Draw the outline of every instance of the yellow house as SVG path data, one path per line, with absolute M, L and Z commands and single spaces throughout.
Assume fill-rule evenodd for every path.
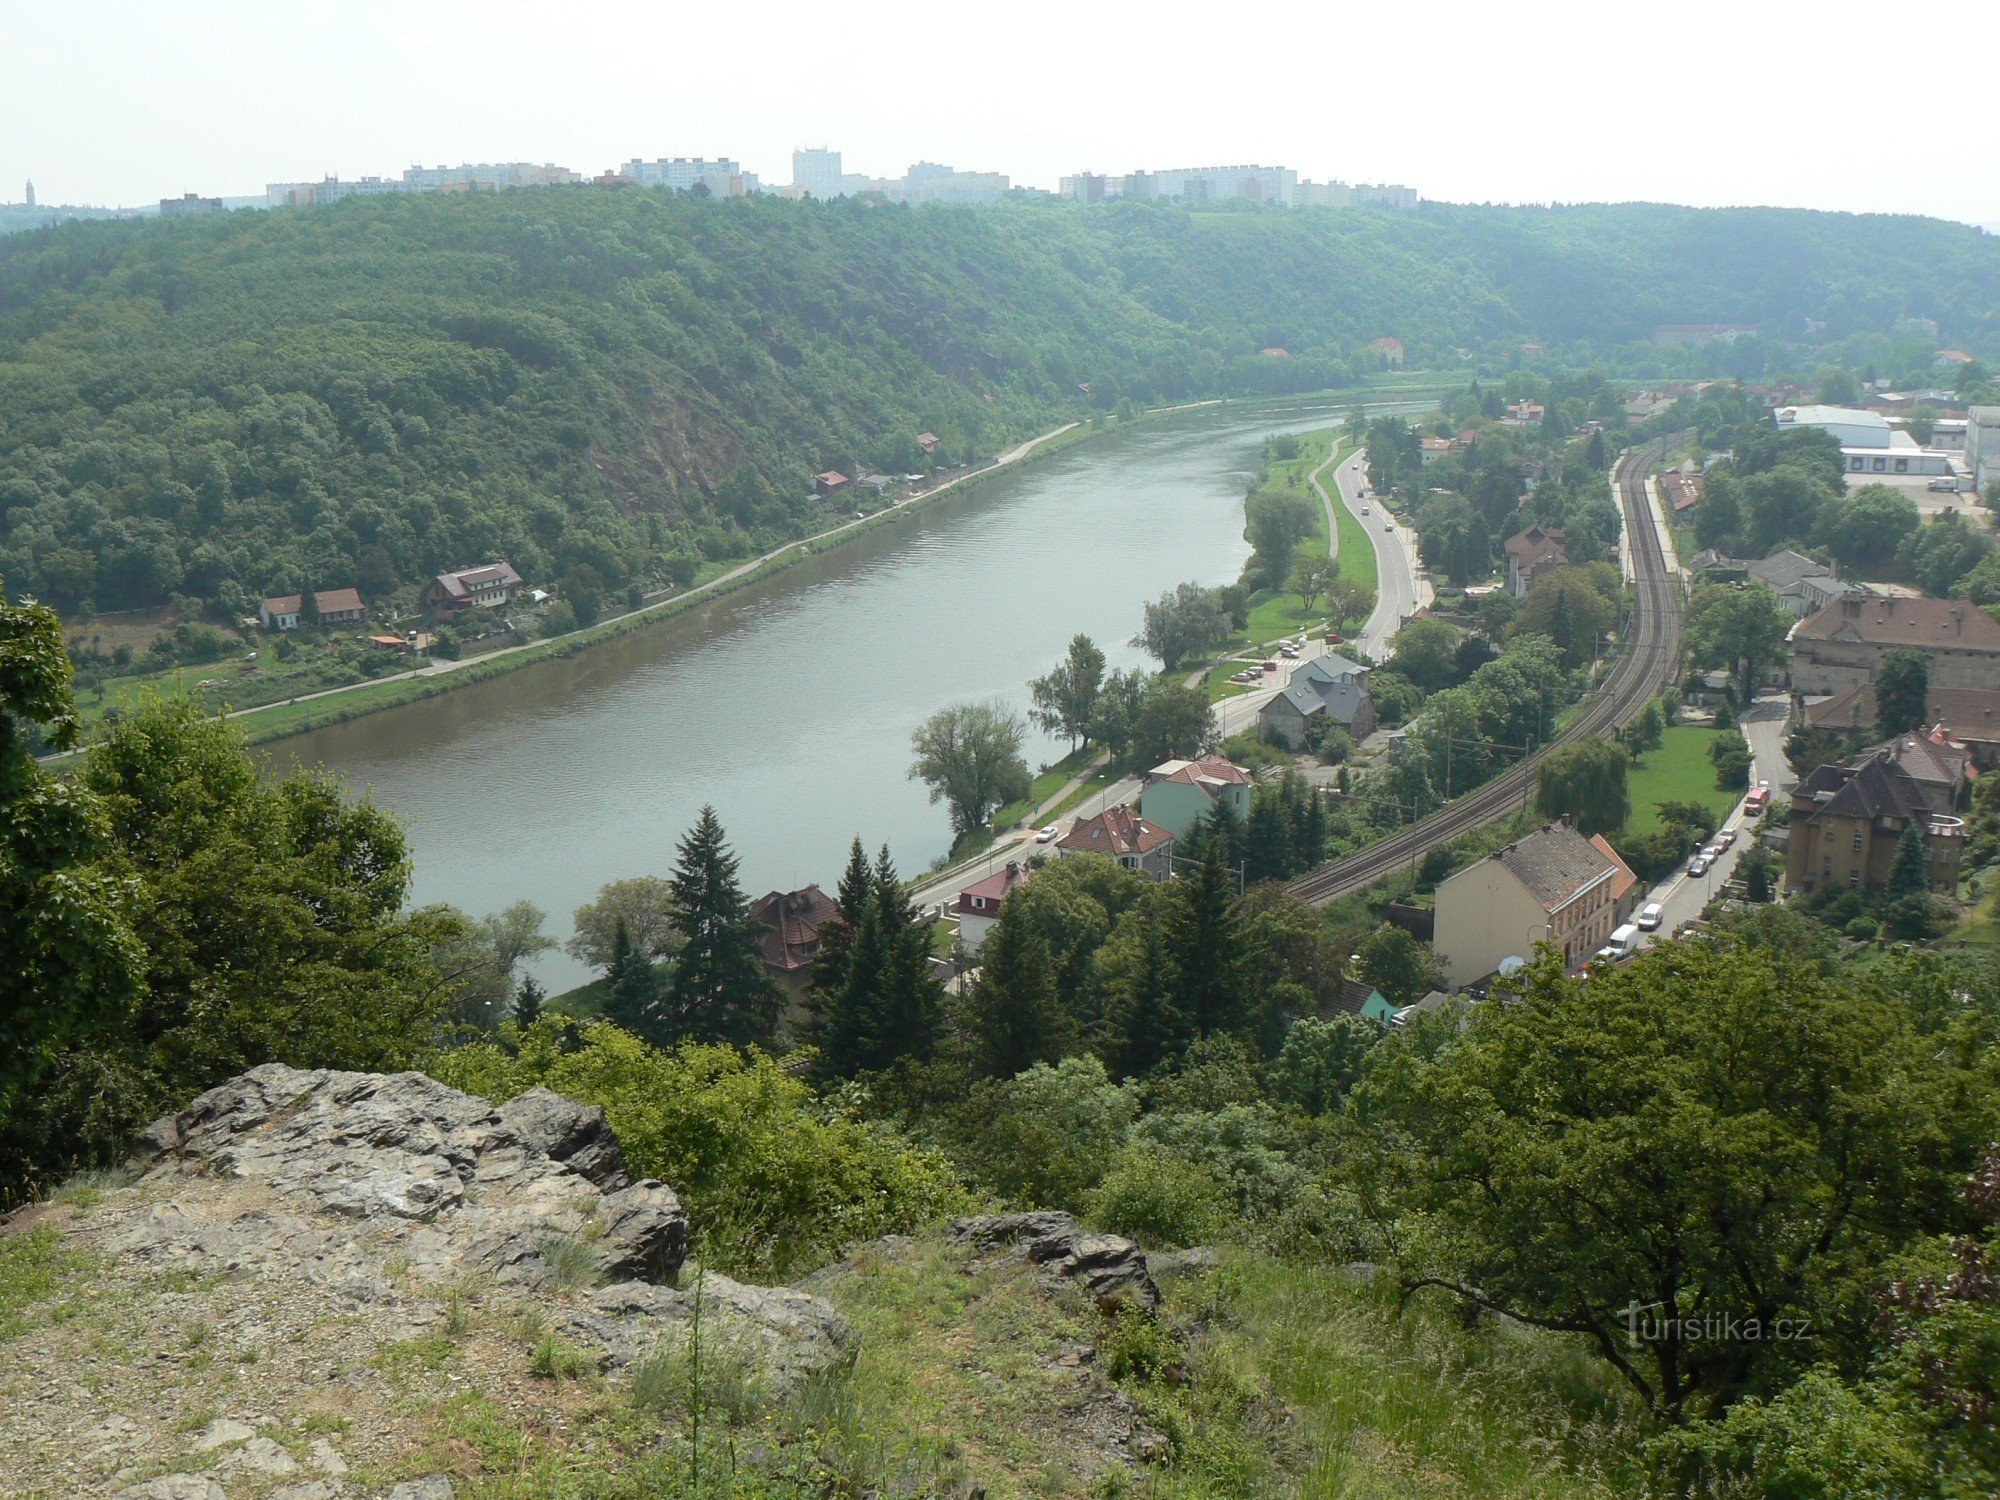
M 1571 969 L 1577 968 L 1605 943 L 1618 923 L 1617 893 L 1622 865 L 1565 822 L 1550 824 L 1452 875 L 1436 888 L 1434 947 L 1452 991 L 1495 974 L 1507 957 L 1529 958 L 1538 942 L 1554 942 L 1564 950 Z

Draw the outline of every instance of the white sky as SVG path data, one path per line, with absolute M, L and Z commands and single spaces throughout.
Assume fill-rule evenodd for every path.
M 1290 165 L 1307 177 L 1397 181 L 1452 201 L 1659 200 L 1701 204 L 1768 203 L 2000 222 L 2000 171 L 1981 146 L 1980 114 L 1993 108 L 1962 63 L 2000 55 L 2000 3 L 1946 0 L 1913 14 L 1842 0 L 1805 6 L 1734 0 L 1628 5 L 1615 0 L 1434 0 L 1230 5 L 1010 3 L 719 4 L 454 0 L 0 0 L 0 201 L 17 201 L 29 176 L 43 202 L 139 203 L 191 190 L 226 196 L 260 192 L 267 181 L 398 173 L 410 163 L 546 159 L 592 174 L 634 156 L 731 155 L 772 184 L 789 181 L 792 146 L 827 143 L 845 151 L 847 170 L 894 176 L 916 158 L 1011 174 L 1016 183 L 1052 187 L 1063 172 L 1243 162 Z

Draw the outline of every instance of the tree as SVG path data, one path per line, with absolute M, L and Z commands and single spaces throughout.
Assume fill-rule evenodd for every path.
M 1230 909 L 1235 890 L 1235 873 L 1225 864 L 1226 852 L 1220 839 L 1208 840 L 1198 866 L 1170 886 L 1178 898 L 1167 923 L 1167 943 L 1178 978 L 1176 1006 L 1195 1037 L 1219 1031 L 1242 1031 L 1245 1018 L 1243 999 L 1236 985 L 1238 940 Z
M 1131 641 L 1161 661 L 1163 671 L 1171 673 L 1186 659 L 1210 654 L 1227 636 L 1227 623 L 1212 590 L 1188 581 L 1144 606 L 1142 630 Z
M 781 1006 L 781 995 L 762 962 L 761 931 L 737 880 L 738 859 L 728 848 L 720 821 L 711 806 L 704 806 L 691 830 L 681 840 L 671 881 L 683 944 L 673 963 L 667 988 L 667 1027 L 673 1039 L 744 1044 L 768 1040 Z
M 511 1018 L 516 1025 L 523 1028 L 531 1026 L 540 1018 L 547 996 L 544 987 L 531 975 L 524 975 L 515 993 Z
M 887 1068 L 903 1057 L 928 1057 L 937 1043 L 943 988 L 929 965 L 930 928 L 904 894 L 885 845 L 872 870 L 863 858 L 856 838 L 848 870 L 841 883 L 840 917 L 825 924 L 817 973 L 816 1036 L 820 1049 L 819 1070 L 823 1077 L 843 1078 Z
M 1151 767 L 1169 759 L 1195 757 L 1211 745 L 1215 737 L 1214 708 L 1201 688 L 1156 679 L 1149 684 L 1132 727 L 1131 746 L 1140 762 Z
M 669 1046 L 675 1039 L 662 1008 L 664 977 L 633 940 L 623 920 L 615 920 L 611 949 L 608 959 L 603 1010 L 606 1018 L 639 1038 L 657 1046 Z
M 1078 634 L 1072 638 L 1065 660 L 1049 673 L 1031 683 L 1032 706 L 1029 717 L 1046 734 L 1067 736 L 1075 749 L 1087 741 L 1104 680 L 1105 657 L 1088 635 Z
M 1358 977 L 1394 1004 L 1409 1005 L 1443 984 L 1443 971 L 1432 951 L 1403 928 L 1384 922 L 1363 938 L 1356 951 Z
M 1305 1115 L 1320 1116 L 1333 1113 L 1358 1080 L 1368 1055 L 1382 1039 L 1384 1029 L 1378 1021 L 1345 1012 L 1328 1020 L 1312 1016 L 1303 1017 L 1290 1028 L 1273 1069 L 1274 1092 L 1287 1104 Z
M 1872 483 L 1850 493 L 1833 493 L 1821 504 L 1816 535 L 1838 562 L 1851 569 L 1876 569 L 1893 561 L 1902 542 L 1919 527 L 1920 518 L 1916 502 L 1885 485 Z
M 1245 571 L 1268 587 L 1280 587 L 1289 572 L 1297 545 L 1313 532 L 1318 515 L 1317 505 L 1301 496 L 1258 490 L 1247 500 L 1245 534 L 1254 551 Z
M 1090 738 L 1105 746 L 1114 761 L 1124 761 L 1133 739 L 1140 714 L 1152 681 L 1144 671 L 1134 668 L 1113 670 L 1106 679 L 1097 701 L 1089 733 Z
M 1326 585 L 1328 618 L 1338 625 L 1359 617 L 1372 608 L 1375 595 L 1373 590 L 1355 579 L 1343 575 L 1335 578 Z
M 1606 739 L 1587 739 L 1553 749 L 1541 762 L 1537 800 L 1538 811 L 1550 818 L 1568 816 L 1579 831 L 1585 834 L 1611 833 L 1623 827 L 1631 811 L 1626 779 L 1630 759 L 1622 747 Z
M 932 715 L 912 736 L 916 757 L 907 775 L 929 784 L 931 802 L 946 801 L 955 835 L 960 837 L 985 826 L 992 814 L 1006 804 L 1027 798 L 1033 782 L 1021 752 L 1024 727 L 1018 715 L 1001 701 L 951 706 Z
M 622 922 L 632 945 L 647 959 L 656 961 L 669 957 L 678 943 L 672 883 L 663 877 L 645 876 L 610 882 L 601 887 L 596 900 L 576 909 L 573 915 L 574 934 L 564 946 L 571 955 L 603 971 L 610 967 L 616 927 Z
M 1094 977 L 1103 999 L 1106 1037 L 1101 1050 L 1108 1066 L 1119 1077 L 1145 1077 L 1166 1059 L 1181 1052 L 1192 1038 L 1178 1000 L 1179 977 L 1168 940 L 1167 887 L 1130 911 L 1094 958 Z
M 1793 622 L 1771 589 L 1758 582 L 1741 589 L 1723 585 L 1705 585 L 1695 590 L 1687 608 L 1685 634 L 1688 650 L 1698 665 L 1735 673 L 1744 699 L 1752 696 L 1767 664 L 1777 658 Z
M 1059 1007 L 1052 958 L 1046 943 L 1030 922 L 1008 922 L 1004 915 L 989 933 L 981 952 L 981 970 L 968 1002 L 966 1018 L 968 1048 L 975 1071 L 986 1077 L 1011 1078 L 1037 1063 L 1056 1063 L 1065 1053 L 1069 1029 Z
M 1927 895 L 1929 890 L 1928 857 L 1924 828 L 1921 819 L 1914 818 L 1907 822 L 1898 840 L 1885 883 L 1885 894 L 1890 901 L 1913 895 Z
M 1539 633 L 1550 637 L 1561 650 L 1564 663 L 1573 668 L 1591 661 L 1602 638 L 1618 622 L 1617 604 L 1597 587 L 1597 581 L 1586 568 L 1560 568 L 1538 577 L 1517 611 L 1510 628 L 1510 637 Z
M 1451 624 L 1439 619 L 1421 618 L 1412 620 L 1397 631 L 1388 667 L 1402 674 L 1427 693 L 1436 692 L 1457 682 L 1457 650 L 1461 634 Z
M 35 1083 L 64 1044 L 118 1018 L 137 991 L 144 958 L 124 908 L 124 894 L 115 878 L 96 865 L 111 847 L 106 813 L 98 801 L 38 767 L 33 753 L 39 738 L 60 749 L 74 744 L 79 729 L 72 696 L 72 669 L 56 612 L 30 601 L 10 606 L 0 591 L 0 972 L 9 977 L 0 987 L 0 1119 L 5 1119 L 14 1096 Z M 8 1181 L 0 1174 L 0 1200 L 7 1195 Z
M 1982 1126 L 1953 1107 L 1966 1078 L 1959 1053 L 1918 1035 L 1902 999 L 1830 981 L 1815 967 L 1726 936 L 1710 943 L 1662 945 L 1587 984 L 1568 976 L 1562 955 L 1545 950 L 1518 978 L 1513 1001 L 1470 1008 L 1449 1047 L 1427 1055 L 1405 1047 L 1358 1084 L 1351 1103 L 1374 1161 L 1362 1170 L 1389 1216 L 1425 1226 L 1403 1249 L 1398 1270 L 1407 1291 L 1436 1287 L 1532 1326 L 1577 1334 L 1667 1422 L 1716 1412 L 1783 1371 L 1798 1352 L 1773 1335 L 1781 1318 L 1810 1324 L 1815 1348 L 1832 1351 L 1862 1339 L 1874 1309 L 1846 1277 L 1956 1220 L 1958 1188 L 1976 1157 Z
M 1717 735 L 1710 743 L 1709 754 L 1715 768 L 1717 789 L 1728 791 L 1741 791 L 1747 787 L 1752 759 L 1749 748 L 1740 737 L 1733 734 Z
M 1304 556 L 1294 562 L 1287 581 L 1287 588 L 1300 596 L 1301 608 L 1310 614 L 1314 603 L 1338 575 L 1338 567 L 1332 558 L 1320 556 Z
M 530 901 L 517 901 L 501 911 L 465 925 L 462 934 L 444 946 L 440 964 L 451 977 L 456 994 L 459 1019 L 488 1032 L 509 1016 L 517 988 L 516 971 L 524 961 L 557 948 L 557 943 L 541 931 L 547 915 Z
M 1896 648 L 1884 652 L 1875 679 L 1877 733 L 1885 739 L 1908 733 L 1924 724 L 1929 697 L 1929 659 L 1926 653 L 1906 648 Z

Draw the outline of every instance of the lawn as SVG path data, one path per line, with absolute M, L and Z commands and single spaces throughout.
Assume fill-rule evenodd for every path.
M 1681 725 L 1666 729 L 1662 748 L 1647 752 L 1642 761 L 1634 763 L 1627 778 L 1631 813 L 1626 832 L 1630 837 L 1656 832 L 1661 828 L 1656 809 L 1662 801 L 1694 801 L 1710 809 L 1719 820 L 1736 804 L 1742 794 L 1718 789 L 1707 749 L 1718 732 L 1705 726 Z

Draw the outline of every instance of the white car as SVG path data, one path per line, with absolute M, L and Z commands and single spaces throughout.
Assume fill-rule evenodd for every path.
M 1640 930 L 1649 932 L 1658 930 L 1663 923 L 1664 913 L 1662 905 L 1656 902 L 1647 904 L 1641 909 L 1636 918 L 1636 925 Z
M 1393 533 L 1396 530 L 1394 520 L 1389 521 L 1385 521 L 1384 528 L 1385 532 Z
M 1052 842 L 1059 836 L 1060 828 L 1059 824 L 1050 824 L 1039 830 L 1035 837 L 1035 841 L 1040 844 L 1047 844 Z
M 1726 850 L 1733 846 L 1737 836 L 1734 830 L 1724 829 L 1717 832 L 1711 841 L 1711 846 L 1719 850 Z
M 1365 516 L 1371 514 L 1370 507 L 1364 503 L 1360 508 L 1360 514 Z

